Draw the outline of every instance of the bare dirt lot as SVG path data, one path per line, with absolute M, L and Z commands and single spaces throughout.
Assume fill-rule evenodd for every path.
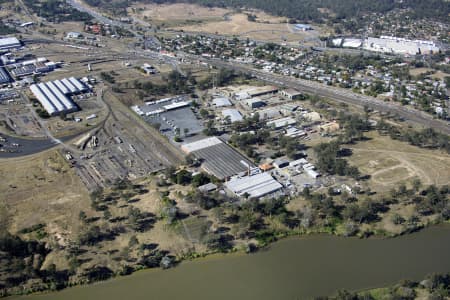
M 450 156 L 440 151 L 423 149 L 401 142 L 393 140 L 388 137 L 379 135 L 375 133 L 370 133 L 371 140 L 365 142 L 361 142 L 351 147 L 353 154 L 349 159 L 350 163 L 354 164 L 360 169 L 362 173 L 372 175 L 369 184 L 375 191 L 383 191 L 391 189 L 401 183 L 409 183 L 415 178 L 419 178 L 424 185 L 442 185 L 450 183 Z
M 262 22 L 252 22 L 248 20 L 247 14 L 236 14 L 229 17 L 229 20 L 225 20 L 218 22 L 212 22 L 200 24 L 178 27 L 176 29 L 192 32 L 201 32 L 214 34 L 219 33 L 225 35 L 238 35 L 243 38 L 248 37 L 252 39 L 259 40 L 276 42 L 297 43 L 301 40 L 305 40 L 317 37 L 319 31 L 301 32 L 295 32 L 292 27 L 276 16 L 271 18 L 266 14 L 261 16 L 261 20 L 265 20 Z

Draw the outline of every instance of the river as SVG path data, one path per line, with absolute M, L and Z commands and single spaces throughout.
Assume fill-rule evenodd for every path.
M 367 239 L 345 238 L 323 235 L 286 239 L 272 245 L 269 249 L 252 255 L 238 254 L 215 256 L 183 263 L 177 267 L 169 270 L 144 270 L 131 275 L 88 286 L 82 286 L 48 294 L 17 297 L 12 299 L 31 300 L 73 300 L 77 299 L 89 300 L 100 299 L 117 300 L 212 299 L 309 299 L 315 296 L 331 295 L 340 289 L 357 290 L 386 286 L 407 278 L 418 280 L 433 272 L 450 272 L 450 225 L 429 228 L 417 233 L 392 239 Z

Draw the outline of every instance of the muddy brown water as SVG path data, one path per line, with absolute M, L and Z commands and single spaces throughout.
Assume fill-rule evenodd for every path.
M 145 270 L 126 277 L 122 277 L 87 286 L 76 287 L 53 293 L 11 298 L 25 300 L 73 300 L 77 299 L 90 300 L 106 299 L 110 300 L 217 299 L 310 299 L 316 296 L 331 295 L 340 289 L 360 290 L 393 284 L 402 279 L 418 280 L 433 272 L 450 272 L 450 225 L 443 225 L 429 228 L 417 233 L 392 239 L 367 239 L 345 238 L 323 235 L 284 239 L 272 245 L 268 249 L 252 255 L 236 254 L 214 256 L 188 262 L 184 262 L 175 268 L 168 270 Z

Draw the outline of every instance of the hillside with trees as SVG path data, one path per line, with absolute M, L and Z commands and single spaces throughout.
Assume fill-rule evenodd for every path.
M 241 8 L 249 8 L 260 9 L 275 15 L 288 17 L 293 20 L 317 22 L 320 23 L 330 19 L 337 21 L 350 18 L 356 16 L 360 16 L 365 13 L 386 13 L 395 9 L 409 9 L 411 18 L 432 18 L 438 20 L 447 21 L 450 10 L 450 2 L 443 0 L 433 0 L 429 1 L 413 0 L 396 1 L 390 0 L 379 0 L 377 1 L 365 0 L 354 1 L 350 0 L 342 0 L 338 1 L 330 0 L 301 0 L 297 1 L 285 0 L 274 1 L 266 0 L 159 0 L 137 0 L 141 3 L 154 3 L 159 4 L 180 2 L 198 4 L 206 6 Z M 113 1 L 101 0 L 85 0 L 86 3 L 96 7 L 100 6 L 112 11 L 115 9 L 122 10 L 130 5 L 133 2 L 129 0 L 117 0 Z

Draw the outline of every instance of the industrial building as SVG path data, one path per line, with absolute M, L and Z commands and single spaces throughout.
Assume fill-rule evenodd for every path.
M 238 110 L 234 109 L 226 109 L 222 111 L 222 114 L 224 118 L 230 117 L 229 118 L 231 123 L 232 123 L 244 120 L 241 114 Z
M 18 39 L 14 37 L 8 37 L 6 38 L 0 38 L 0 50 L 7 50 L 19 48 L 23 45 L 21 43 Z
M 260 110 L 254 113 L 258 113 L 261 120 L 268 120 L 282 117 L 282 115 L 280 111 L 278 109 L 274 108 L 269 108 L 261 110 Z
M 0 84 L 7 84 L 11 82 L 11 78 L 7 71 L 2 67 L 0 67 Z
M 294 89 L 288 89 L 281 91 L 281 95 L 288 98 L 288 99 L 293 100 L 301 99 L 302 95 L 302 93 Z
M 278 159 L 273 162 L 273 166 L 279 169 L 285 168 L 285 167 L 289 166 L 289 161 L 285 159 L 280 159 L 282 158 Z
M 308 24 L 295 24 L 295 29 L 305 31 L 313 30 L 313 28 Z
M 217 137 L 211 137 L 194 142 L 182 145 L 181 150 L 188 154 L 191 154 L 202 161 L 202 167 L 205 171 L 221 180 L 224 180 L 233 176 L 244 173 L 248 173 L 249 170 L 255 168 L 254 164 L 230 146 L 225 143 Z
M 30 86 L 30 89 L 34 95 L 48 113 L 52 116 L 62 113 L 69 113 L 79 110 L 75 103 L 68 97 L 72 95 L 87 91 L 87 87 L 74 77 L 59 80 L 51 81 L 43 83 L 34 84 Z
M 238 196 L 242 197 L 253 198 L 258 198 L 272 194 L 282 189 L 282 185 L 277 181 L 268 173 L 261 173 L 253 175 L 243 177 L 233 178 L 224 185 L 231 191 Z
M 274 94 L 278 92 L 278 88 L 274 86 L 264 86 L 260 87 L 257 87 L 243 90 L 234 94 L 235 99 L 238 100 L 245 100 L 247 99 L 256 97 L 270 94 Z
M 57 66 L 56 62 L 48 61 L 46 57 L 41 57 L 36 59 L 24 61 L 17 63 L 12 64 L 8 66 L 11 74 L 17 79 L 34 74 L 39 74 L 49 72 L 54 70 Z
M 297 121 L 293 118 L 291 117 L 287 117 L 285 118 L 277 119 L 266 123 L 268 127 L 274 127 L 274 129 L 280 129 L 284 127 L 290 126 L 296 124 Z
M 228 98 L 224 97 L 219 97 L 221 98 L 217 98 L 213 99 L 213 105 L 216 107 L 224 107 L 231 106 L 232 104 Z
M 408 55 L 424 54 L 437 53 L 440 49 L 433 41 L 415 40 L 410 40 L 402 38 L 387 36 L 382 36 L 379 38 L 375 38 L 369 37 L 364 41 L 363 46 L 364 49 L 379 52 L 390 53 L 394 53 Z
M 246 104 L 249 108 L 254 109 L 262 107 L 266 105 L 266 103 L 260 99 L 258 98 L 253 98 L 245 101 Z

